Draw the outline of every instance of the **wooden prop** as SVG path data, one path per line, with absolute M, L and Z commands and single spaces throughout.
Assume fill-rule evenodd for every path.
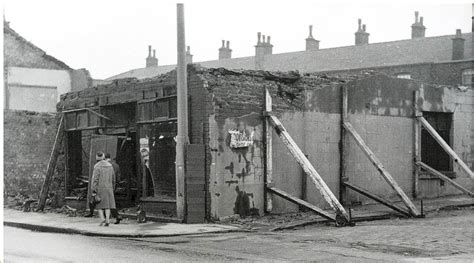
M 400 196 L 402 200 L 408 208 L 413 216 L 418 216 L 420 215 L 417 209 L 412 202 L 399 186 L 390 174 L 384 167 L 380 161 L 365 143 L 361 137 L 356 131 L 350 123 L 346 122 L 342 126 L 349 131 L 349 133 L 353 136 L 357 143 L 366 155 L 374 165 L 380 173 L 389 184 L 396 192 Z
M 444 181 L 449 183 L 453 185 L 453 186 L 469 196 L 474 197 L 474 193 L 468 190 L 460 185 L 450 178 L 438 171 L 433 168 L 422 162 L 417 162 L 416 164 L 432 174 L 438 177 Z
M 428 122 L 424 117 L 421 116 L 417 117 L 417 118 L 430 134 L 451 157 L 469 176 L 472 179 L 474 179 L 474 174 L 470 169 L 463 161 L 454 151 L 443 139 L 436 131 Z
M 63 131 L 64 125 L 64 114 L 62 114 L 60 120 L 60 124 L 59 124 L 52 150 L 48 164 L 45 178 L 41 189 L 39 202 L 37 211 L 43 211 L 46 201 L 49 189 L 54 173 L 58 156 L 61 148 L 62 142 L 64 135 Z
M 282 140 L 298 163 L 300 164 L 306 174 L 309 175 L 317 189 L 318 189 L 323 197 L 329 204 L 336 213 L 336 217 L 340 219 L 340 222 L 344 221 L 343 225 L 350 222 L 349 216 L 342 205 L 340 204 L 338 200 L 334 195 L 321 177 L 318 173 L 286 130 L 283 126 L 281 122 L 274 116 L 270 115 L 269 118 L 273 127 L 278 135 Z

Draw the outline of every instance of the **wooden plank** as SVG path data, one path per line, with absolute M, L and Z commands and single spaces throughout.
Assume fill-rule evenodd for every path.
M 57 131 L 52 151 L 50 155 L 45 178 L 41 189 L 39 202 L 38 206 L 38 210 L 41 211 L 44 209 L 49 189 L 54 173 L 58 156 L 60 151 L 64 134 L 63 130 L 64 126 L 64 114 L 61 114 L 60 122 Z
M 278 119 L 274 116 L 270 116 L 270 120 L 278 135 L 282 140 L 296 160 L 301 166 L 307 175 L 309 175 L 317 189 L 318 189 L 323 197 L 329 204 L 336 213 L 339 216 L 348 223 L 350 222 L 349 216 L 345 210 L 343 206 L 342 206 L 313 166 L 305 156 Z
M 415 161 L 414 169 L 413 194 L 414 198 L 417 198 L 419 194 L 419 182 L 420 168 L 416 163 L 421 160 L 420 141 L 421 131 L 421 127 L 417 117 L 422 115 L 422 113 L 419 108 L 418 103 L 417 104 L 419 97 L 420 90 L 415 90 L 414 93 L 413 103 L 414 111 L 414 163 Z
M 265 147 L 266 145 L 265 152 L 265 185 L 270 186 L 272 183 L 272 130 L 271 123 L 268 116 L 265 121 Z M 265 211 L 269 213 L 272 211 L 272 194 L 266 191 L 264 192 L 265 204 Z M 268 113 L 272 111 L 272 99 L 268 89 L 265 89 L 265 111 Z
M 351 189 L 374 200 L 404 215 L 409 217 L 411 216 L 410 212 L 407 211 L 397 206 L 391 202 L 375 194 L 370 193 L 369 191 L 358 186 L 352 184 L 348 182 L 344 182 L 345 186 L 346 186 Z
M 474 197 L 474 193 L 463 187 L 450 178 L 438 171 L 426 164 L 422 162 L 417 162 L 417 165 L 434 175 L 438 177 L 444 181 L 449 183 L 453 185 L 453 186 L 469 196 Z
M 304 206 L 313 211 L 317 214 L 325 218 L 335 222 L 336 221 L 335 216 L 330 214 L 322 209 L 312 204 L 293 196 L 292 196 L 284 191 L 274 187 L 268 187 L 267 189 L 269 190 L 288 201 Z
M 86 110 L 98 116 L 107 120 L 111 121 L 113 120 L 108 117 L 93 110 L 89 108 L 85 108 Z
M 340 185 L 339 200 L 343 205 L 346 201 L 347 194 L 346 189 L 344 182 L 348 181 L 348 178 L 346 174 L 347 166 L 347 161 L 349 149 L 348 148 L 347 132 L 343 127 L 344 122 L 348 121 L 348 94 L 347 85 L 343 85 L 341 89 L 341 95 L 342 99 L 341 104 L 341 126 L 340 137 L 341 135 L 340 144 L 340 178 L 339 187 Z
M 366 155 L 375 166 L 380 173 L 389 184 L 396 192 L 401 198 L 410 211 L 414 216 L 419 216 L 419 212 L 413 203 L 399 186 L 388 171 L 387 171 L 379 160 L 366 144 L 350 123 L 346 122 L 343 125 L 355 139 L 357 143 Z
M 474 174 L 470 169 L 463 161 L 454 151 L 443 139 L 436 131 L 428 122 L 424 117 L 421 116 L 417 118 L 421 123 L 427 130 L 430 134 L 451 157 L 469 176 L 472 179 L 474 179 Z

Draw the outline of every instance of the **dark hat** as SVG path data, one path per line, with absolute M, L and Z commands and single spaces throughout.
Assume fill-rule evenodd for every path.
M 105 159 L 105 155 L 102 151 L 98 151 L 100 152 L 97 152 L 96 156 L 96 160 L 99 161 L 99 160 L 103 160 Z

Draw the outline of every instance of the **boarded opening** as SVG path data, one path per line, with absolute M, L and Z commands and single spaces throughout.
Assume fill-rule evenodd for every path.
M 422 162 L 450 177 L 455 177 L 450 157 L 423 126 L 421 133 L 421 158 Z M 443 139 L 452 147 L 452 120 L 453 118 L 452 113 L 434 112 L 423 112 L 423 116 Z

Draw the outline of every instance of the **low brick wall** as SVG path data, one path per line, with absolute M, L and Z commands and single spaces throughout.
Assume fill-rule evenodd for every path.
M 34 198 L 38 198 L 46 172 L 51 151 L 54 141 L 58 122 L 56 118 L 56 114 L 50 113 L 41 113 L 22 111 L 14 111 L 4 110 L 4 192 L 11 196 L 21 194 Z M 64 157 L 62 151 L 59 157 L 56 170 L 52 184 L 50 189 L 50 193 L 55 193 L 59 197 L 63 182 L 64 176 L 59 176 L 64 174 Z M 62 198 L 54 198 L 57 200 L 62 200 Z

